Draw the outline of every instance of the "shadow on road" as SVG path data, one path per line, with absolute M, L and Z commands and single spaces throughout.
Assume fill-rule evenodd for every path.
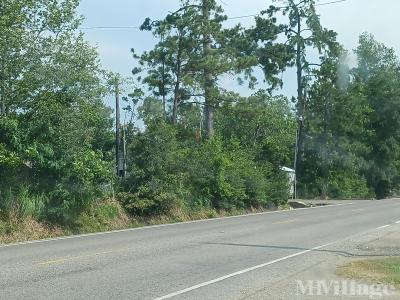
M 362 258 L 373 257 L 383 257 L 400 256 L 400 248 L 397 254 L 391 251 L 391 253 L 371 254 L 359 254 L 353 253 L 346 251 L 333 250 L 325 249 L 311 249 L 302 247 L 290 246 L 265 245 L 244 244 L 236 243 L 218 243 L 206 242 L 201 244 L 214 245 L 228 246 L 247 247 L 252 247 L 272 249 L 291 250 L 307 251 L 314 252 L 322 252 L 338 254 L 338 255 L 346 257 L 358 257 Z

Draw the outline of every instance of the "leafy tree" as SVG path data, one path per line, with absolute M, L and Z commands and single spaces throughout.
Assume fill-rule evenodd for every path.
M 270 162 L 276 169 L 283 166 L 292 166 L 293 162 L 296 126 L 295 117 L 291 109 L 287 99 L 281 96 L 275 97 L 271 97 L 264 91 L 259 91 L 252 96 L 247 98 L 241 98 L 236 95 L 234 103 L 230 98 L 227 98 L 217 118 L 217 127 L 219 134 L 227 140 L 234 139 L 238 139 L 250 151 L 254 153 L 256 159 L 259 163 L 266 161 Z
M 81 19 L 76 16 L 76 9 L 80 2 L 75 0 L 53 1 L 25 1 L 2 1 L 3 9 L 0 18 L 1 31 L 0 46 L 0 57 L 2 78 L 0 92 L 2 106 L 0 124 L 0 158 L 0 171 L 13 173 L 12 180 L 0 183 L 0 199 L 7 189 L 13 189 L 25 184 L 38 193 L 44 192 L 50 197 L 49 214 L 67 220 L 69 212 L 83 208 L 87 202 L 101 196 L 100 187 L 111 180 L 109 161 L 111 157 L 112 141 L 110 110 L 104 107 L 102 99 L 106 91 L 103 86 L 101 69 L 96 51 L 84 41 L 83 34 L 76 32 Z
M 220 89 L 218 85 L 219 77 L 227 73 L 239 73 L 247 70 L 256 63 L 255 57 L 249 54 L 248 49 L 241 45 L 246 40 L 243 27 L 239 26 L 226 30 L 222 26 L 227 17 L 223 13 L 223 9 L 212 0 L 181 1 L 181 7 L 175 12 L 168 15 L 163 21 L 154 22 L 147 18 L 142 29 L 153 30 L 153 34 L 161 40 L 152 51 L 144 53 L 140 58 L 140 64 L 144 67 L 134 70 L 135 73 L 145 70 L 144 82 L 149 85 L 155 96 L 166 96 L 172 92 L 172 120 L 175 125 L 178 119 L 178 108 L 185 103 L 201 103 L 195 99 L 204 98 L 205 129 L 208 135 L 212 137 L 214 130 L 214 111 L 219 105 Z M 189 101 L 192 97 L 195 101 Z
M 205 105 L 205 126 L 208 137 L 212 137 L 214 133 L 214 111 L 219 105 L 220 91 L 217 85 L 219 77 L 228 73 L 238 73 L 245 72 L 249 75 L 249 69 L 257 63 L 257 58 L 253 55 L 248 55 L 248 49 L 241 43 L 245 41 L 246 36 L 242 27 L 238 25 L 230 29 L 223 29 L 222 24 L 228 17 L 224 15 L 221 7 L 217 5 L 215 0 L 201 0 L 201 25 L 198 30 L 201 32 L 203 45 L 202 52 L 202 56 L 199 65 L 202 70 L 200 77 L 204 93 Z
M 198 58 L 196 57 L 200 50 L 198 41 L 200 38 L 196 33 L 190 30 L 191 23 L 196 12 L 191 6 L 168 15 L 163 21 L 152 22 L 148 17 L 141 28 L 148 30 L 152 30 L 155 37 L 160 39 L 160 42 L 155 46 L 153 50 L 146 52 L 140 56 L 136 56 L 139 60 L 141 68 L 134 70 L 134 73 L 145 70 L 146 74 L 142 82 L 148 85 L 150 89 L 156 97 L 162 96 L 163 109 L 166 110 L 166 99 L 171 93 L 172 119 L 172 123 L 177 125 L 178 119 L 178 109 L 181 104 L 195 95 L 197 85 L 194 79 L 194 75 L 196 71 L 195 62 Z
M 0 26 L 1 30 L 0 53 L 1 87 L 0 85 L 1 108 L 2 115 L 6 115 L 16 109 L 24 106 L 26 101 L 42 87 L 47 76 L 55 77 L 62 74 L 50 72 L 57 71 L 56 67 L 49 71 L 50 64 L 58 57 L 58 63 L 62 63 L 62 51 L 56 45 L 74 46 L 83 41 L 81 37 L 71 42 L 69 34 L 76 29 L 81 19 L 75 17 L 75 8 L 79 5 L 79 0 L 48 1 L 43 0 L 35 1 L 25 0 L 21 1 L 4 0 L 1 4 Z
M 303 165 L 303 180 L 300 187 L 300 191 L 304 197 L 313 197 L 320 196 L 324 198 L 332 197 L 337 198 L 366 197 L 370 195 L 363 172 L 363 167 L 365 163 L 363 156 L 368 152 L 367 141 L 370 134 L 367 128 L 370 113 L 370 109 L 365 97 L 359 88 L 351 85 L 350 69 L 343 63 L 347 53 L 343 50 L 339 56 L 328 56 L 323 59 L 320 69 L 315 73 L 317 77 L 310 90 L 306 108 L 308 112 L 307 116 L 306 131 L 309 136 L 305 149 L 305 159 Z
M 307 0 L 303 1 L 293 0 L 285 1 L 285 6 L 281 7 L 271 6 L 269 11 L 280 11 L 288 18 L 288 22 L 284 27 L 284 31 L 287 38 L 287 44 L 291 47 L 294 59 L 293 62 L 296 70 L 297 86 L 297 97 L 296 101 L 297 115 L 299 124 L 298 141 L 298 154 L 296 168 L 298 175 L 298 179 L 300 179 L 301 171 L 300 167 L 303 159 L 303 154 L 305 133 L 304 131 L 306 114 L 305 110 L 306 106 L 306 88 L 310 81 L 312 74 L 316 67 L 320 66 L 320 62 L 309 62 L 308 55 L 310 50 L 315 50 L 321 55 L 331 52 L 334 56 L 339 48 L 336 39 L 336 33 L 323 27 L 320 22 L 320 18 L 315 9 L 315 0 Z
M 255 18 L 256 23 L 255 27 L 247 30 L 246 33 L 246 38 L 249 44 L 246 47 L 257 57 L 258 65 L 262 68 L 264 75 L 264 81 L 269 84 L 268 91 L 270 92 L 274 89 L 283 85 L 282 78 L 278 75 L 287 69 L 286 68 L 291 66 L 294 58 L 294 54 L 289 43 L 282 43 L 278 42 L 278 39 L 285 30 L 285 25 L 277 25 L 277 18 L 275 15 L 278 10 L 274 7 L 270 7 L 268 10 L 262 11 L 260 15 Z M 243 41 L 241 44 L 246 45 Z M 255 80 L 249 82 L 254 82 Z
M 392 195 L 397 191 L 400 183 L 398 174 L 399 162 L 399 133 L 398 129 L 399 101 L 399 91 L 397 85 L 399 78 L 399 62 L 393 50 L 379 43 L 370 34 L 363 34 L 360 38 L 359 46 L 355 51 L 358 63 L 356 67 L 351 70 L 345 70 L 341 64 L 341 60 L 345 54 L 335 56 L 331 53 L 323 59 L 321 68 L 315 73 L 317 77 L 311 88 L 309 100 L 306 107 L 308 111 L 306 129 L 311 138 L 306 145 L 305 160 L 303 166 L 303 172 L 302 191 L 305 196 L 342 197 L 366 197 L 370 195 L 382 198 Z
M 399 187 L 400 179 L 398 174 L 400 157 L 400 135 L 399 126 L 400 102 L 399 104 L 400 90 L 397 83 L 400 78 L 400 66 L 399 61 L 393 50 L 377 42 L 374 37 L 368 34 L 364 34 L 360 36 L 359 45 L 355 52 L 358 58 L 358 66 L 353 70 L 354 78 L 354 85 L 362 89 L 369 106 L 372 110 L 367 128 L 371 129 L 371 135 L 368 141 L 370 152 L 364 158 L 370 162 L 366 175 L 369 183 L 374 189 L 377 197 L 381 198 L 389 196 Z

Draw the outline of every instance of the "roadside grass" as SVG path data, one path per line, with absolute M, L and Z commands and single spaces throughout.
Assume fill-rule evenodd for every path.
M 76 219 L 74 223 L 68 226 L 58 226 L 39 221 L 33 217 L 24 217 L 17 213 L 9 214 L 7 218 L 0 217 L 0 244 L 5 244 L 65 236 L 101 232 L 133 228 L 153 225 L 157 225 L 216 218 L 220 217 L 237 216 L 252 213 L 259 213 L 269 211 L 268 209 L 249 209 L 225 211 L 223 210 L 219 211 L 207 208 L 203 208 L 192 211 L 187 211 L 178 209 L 172 212 L 168 215 L 163 215 L 148 217 L 141 217 L 129 216 L 117 201 L 110 199 L 93 204 L 87 209 Z M 277 208 L 280 210 L 290 209 L 287 206 Z
M 32 218 L 28 218 L 23 220 L 13 219 L 9 219 L 6 221 L 0 219 L 0 244 L 6 244 L 23 241 L 32 240 L 37 240 L 41 239 L 57 237 L 72 234 L 67 230 L 60 227 L 52 226 L 42 223 Z
M 389 257 L 391 258 L 369 260 L 355 261 L 338 268 L 336 273 L 340 276 L 347 278 L 360 280 L 371 283 L 390 284 L 400 289 L 400 257 Z

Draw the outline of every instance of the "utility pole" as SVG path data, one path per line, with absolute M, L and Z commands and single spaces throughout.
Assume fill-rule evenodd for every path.
M 116 162 L 116 168 L 117 176 L 121 176 L 121 170 L 120 149 L 121 140 L 120 131 L 120 89 L 119 84 L 120 86 L 119 78 L 115 78 L 115 88 L 116 112 L 115 110 L 116 116 L 116 129 L 115 140 L 115 144 L 116 154 L 115 152 L 116 158 L 115 156 Z
M 126 124 L 124 124 L 122 134 L 122 148 L 123 146 L 122 153 L 122 168 L 123 166 L 122 177 L 125 178 L 126 178 L 127 168 L 127 148 L 126 137 L 126 133 L 127 127 L 126 129 Z
M 0 65 L 0 117 L 5 116 L 6 114 L 6 96 L 5 87 L 6 73 L 5 69 L 6 69 L 7 44 L 7 40 L 8 32 L 7 28 L 1 28 L 1 29 L 5 34 L 5 38 L 1 44 L 1 52 Z M 5 4 L 4 0 L 0 0 L 0 11 L 4 11 L 6 7 L 5 8 Z M 5 21 L 1 20 L 2 23 Z M 5 24 L 1 24 L 4 25 L 1 27 L 5 26 Z
M 294 169 L 295 173 L 294 175 L 293 192 L 293 200 L 296 200 L 297 198 L 297 166 L 298 148 L 298 136 L 299 130 L 297 127 L 296 132 L 296 142 L 295 147 L 294 164 Z

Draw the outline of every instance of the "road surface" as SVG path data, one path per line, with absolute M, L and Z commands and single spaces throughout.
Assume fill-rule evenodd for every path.
M 324 251 L 335 251 L 335 242 L 371 230 L 377 230 L 400 223 L 400 201 L 396 200 L 366 201 L 344 202 L 340 205 L 202 221 L 151 227 L 108 233 L 13 245 L 0 246 L 0 299 L 245 299 L 251 292 L 251 285 L 268 287 L 276 277 L 284 278 L 297 263 L 312 264 L 312 253 Z

